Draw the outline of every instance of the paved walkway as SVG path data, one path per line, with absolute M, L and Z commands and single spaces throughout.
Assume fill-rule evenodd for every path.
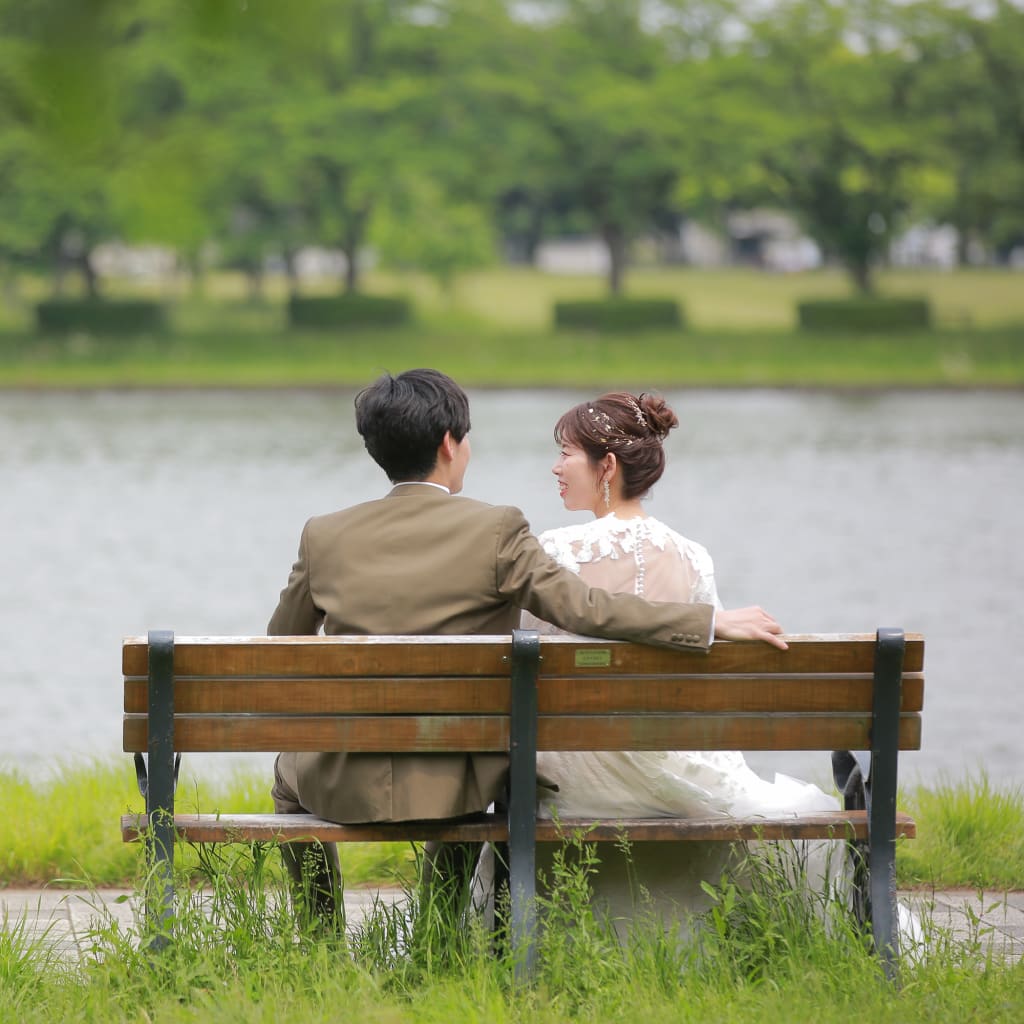
M 9 930 L 21 929 L 28 940 L 39 939 L 47 943 L 60 955 L 70 960 L 79 960 L 88 955 L 91 944 L 90 933 L 116 919 L 122 928 L 133 927 L 135 911 L 131 894 L 125 890 L 64 890 L 48 889 L 0 889 L 0 921 Z M 1024 959 L 1024 891 L 1001 893 L 966 890 L 900 893 L 900 899 L 912 907 L 922 920 L 927 938 L 930 924 L 962 943 L 978 943 L 994 957 L 1015 960 Z M 401 889 L 354 889 L 346 891 L 345 902 L 348 922 L 358 921 L 377 900 L 392 901 L 401 898 Z

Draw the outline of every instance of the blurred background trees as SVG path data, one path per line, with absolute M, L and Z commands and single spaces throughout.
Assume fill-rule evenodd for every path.
M 1024 10 L 1009 0 L 972 4 L 943 0 L 785 0 L 762 5 L 716 0 L 310 0 L 292 6 L 261 0 L 136 0 L 0 0 L 0 267 L 7 278 L 23 266 L 46 272 L 57 294 L 73 272 L 90 295 L 102 288 L 92 257 L 101 242 L 160 245 L 199 286 L 210 263 L 242 269 L 257 297 L 267 266 L 282 267 L 298 292 L 297 255 L 310 247 L 337 253 L 336 290 L 356 291 L 368 252 L 393 265 L 419 267 L 449 287 L 457 273 L 506 255 L 529 262 L 544 239 L 571 233 L 598 237 L 606 247 L 609 292 L 621 291 L 635 241 L 696 221 L 718 226 L 731 212 L 766 205 L 791 213 L 828 259 L 845 267 L 855 288 L 867 292 L 895 234 L 915 222 L 947 223 L 956 228 L 960 261 L 999 261 L 1024 242 Z

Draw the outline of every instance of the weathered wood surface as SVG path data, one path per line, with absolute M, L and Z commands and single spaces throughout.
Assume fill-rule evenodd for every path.
M 323 842 L 429 841 L 507 841 L 508 835 L 507 820 L 497 815 L 482 815 L 471 821 L 428 821 L 343 825 L 310 815 L 236 814 L 176 814 L 175 827 L 179 837 L 190 842 L 298 841 L 314 839 Z M 866 812 L 836 811 L 794 817 L 673 819 L 665 818 L 594 822 L 589 819 L 540 820 L 536 827 L 536 841 L 559 842 L 568 836 L 581 835 L 588 841 L 618 841 L 625 835 L 632 841 L 723 841 L 867 838 Z M 148 824 L 147 815 L 128 814 L 121 817 L 122 838 L 126 842 L 139 841 Z M 907 814 L 896 814 L 897 836 L 916 837 L 916 824 Z
M 309 677 L 344 675 L 385 676 L 431 675 L 450 676 L 507 674 L 512 640 L 507 636 L 390 637 L 384 636 L 298 637 L 175 637 L 175 671 L 177 676 L 230 676 Z M 788 652 L 756 642 L 716 642 L 708 653 L 682 652 L 636 644 L 558 636 L 542 637 L 541 677 L 576 674 L 579 652 L 608 652 L 608 666 L 588 666 L 587 675 L 691 673 L 702 674 L 872 672 L 876 634 L 787 635 Z M 148 650 L 145 636 L 124 639 L 122 661 L 124 676 L 146 677 Z M 923 636 L 907 633 L 904 671 L 923 671 Z
M 376 637 L 175 637 L 175 748 L 180 751 L 271 751 L 280 750 L 378 752 L 507 751 L 511 639 L 507 637 Z M 538 689 L 538 744 L 540 750 L 719 749 L 861 749 L 869 747 L 875 634 L 792 636 L 786 653 L 760 643 L 716 643 L 709 654 L 669 651 L 641 645 L 564 637 L 542 637 Z M 147 639 L 130 637 L 124 644 L 124 750 L 145 750 L 147 742 Z M 907 637 L 899 748 L 919 748 L 923 694 L 923 638 L 914 633 Z
M 540 714 L 578 714 L 691 711 L 698 712 L 814 712 L 835 711 L 871 713 L 873 680 L 870 673 L 788 675 L 688 675 L 684 677 L 542 677 L 538 682 L 538 707 Z M 229 678 L 204 676 L 175 679 L 175 707 L 178 714 L 374 714 L 416 714 L 427 710 L 439 714 L 508 714 L 511 700 L 508 677 L 459 678 L 445 677 L 315 678 Z M 125 712 L 143 715 L 147 710 L 147 679 L 127 678 L 124 689 Z M 923 675 L 916 673 L 904 675 L 901 709 L 906 713 L 923 709 Z
M 181 752 L 262 751 L 436 752 L 496 752 L 509 750 L 509 718 L 495 715 L 329 716 L 222 715 L 199 717 L 185 715 L 175 719 L 174 749 Z M 592 715 L 538 716 L 538 750 L 805 750 L 870 749 L 871 718 L 868 714 L 752 715 L 662 713 L 647 715 Z M 128 752 L 147 750 L 147 718 L 143 715 L 127 715 L 123 724 L 123 749 Z M 921 740 L 921 719 L 917 713 L 901 715 L 899 749 L 919 749 Z

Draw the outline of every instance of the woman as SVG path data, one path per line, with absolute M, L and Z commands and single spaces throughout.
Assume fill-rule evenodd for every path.
M 546 531 L 539 536 L 546 552 L 594 586 L 635 593 L 651 600 L 700 601 L 719 607 L 712 560 L 705 549 L 646 513 L 643 500 L 666 467 L 663 440 L 679 421 L 662 397 L 615 392 L 576 406 L 561 416 L 554 431 L 560 454 L 552 468 L 566 509 L 591 512 L 594 518 L 585 523 Z M 551 817 L 684 817 L 768 815 L 838 809 L 838 801 L 816 787 L 779 774 L 769 783 L 750 769 L 741 753 L 731 751 L 539 752 L 538 775 L 553 786 L 541 798 L 540 815 Z M 717 883 L 731 856 L 727 844 L 716 843 L 638 844 L 631 850 L 631 868 L 605 843 L 601 850 L 602 867 L 594 881 L 595 891 L 617 920 L 631 915 L 633 885 L 638 880 L 659 908 L 698 912 L 711 905 L 701 882 Z M 807 872 L 808 884 L 820 890 L 826 879 L 841 875 L 842 846 L 824 843 L 794 845 Z M 528 615 L 522 624 L 549 634 L 559 630 Z

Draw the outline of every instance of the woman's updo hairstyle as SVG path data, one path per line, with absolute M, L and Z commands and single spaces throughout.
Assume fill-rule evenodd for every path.
M 568 443 L 583 450 L 594 465 L 609 451 L 616 456 L 622 476 L 624 498 L 628 500 L 645 495 L 663 474 L 665 463 L 663 440 L 678 423 L 676 415 L 661 396 L 645 393 L 635 396 L 627 392 L 613 392 L 573 407 L 560 418 L 555 427 L 554 435 L 557 445 Z

